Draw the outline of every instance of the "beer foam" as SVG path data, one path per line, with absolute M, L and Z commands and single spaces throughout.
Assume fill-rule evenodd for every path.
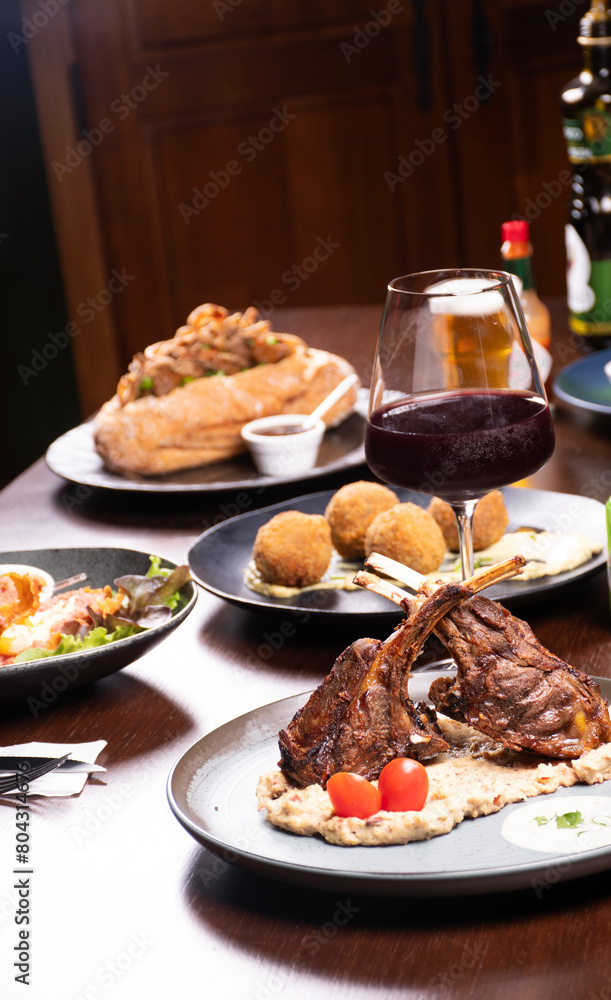
M 462 316 L 472 315 L 477 316 L 486 316 L 503 312 L 505 307 L 504 299 L 498 288 L 499 282 L 493 279 L 479 278 L 457 278 L 443 281 L 426 288 L 425 293 L 434 293 L 434 297 L 429 300 L 430 311 L 434 314 L 440 314 Z M 494 289 L 487 293 L 486 288 Z

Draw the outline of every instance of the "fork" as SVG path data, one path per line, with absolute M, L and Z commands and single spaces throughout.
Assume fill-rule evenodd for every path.
M 19 789 L 24 785 L 28 785 L 38 778 L 56 769 L 70 757 L 70 752 L 61 757 L 50 760 L 46 759 L 38 765 L 33 767 L 26 771 L 21 770 L 17 772 L 0 775 L 0 795 L 5 795 L 9 792 Z

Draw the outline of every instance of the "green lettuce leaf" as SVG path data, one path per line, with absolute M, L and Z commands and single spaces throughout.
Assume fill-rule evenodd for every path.
M 16 656 L 14 662 L 24 662 L 72 653 L 103 646 L 139 631 L 132 626 L 123 626 L 109 633 L 105 627 L 96 627 L 86 636 L 82 638 L 70 635 L 63 635 L 59 644 L 54 650 L 50 650 L 34 647 L 25 650 Z
M 128 597 L 127 606 L 121 611 L 121 616 L 129 620 L 136 620 L 141 613 L 151 607 L 166 606 L 170 611 L 177 606 L 180 599 L 179 590 L 191 579 L 188 566 L 182 565 L 171 571 L 166 572 L 160 571 L 154 572 L 157 567 L 152 564 L 148 574 L 144 576 L 136 575 L 128 575 L 115 579 L 114 583 L 125 591 Z
M 160 557 L 150 555 L 151 565 L 146 575 L 128 575 L 115 579 L 114 586 L 122 588 L 126 595 L 122 609 L 113 614 L 101 614 L 92 608 L 88 609 L 94 624 L 93 629 L 84 637 L 63 634 L 60 643 L 54 651 L 35 647 L 25 650 L 16 656 L 14 662 L 22 662 L 62 655 L 103 646 L 122 638 L 153 628 L 170 620 L 173 612 L 181 603 L 180 591 L 191 578 L 188 566 L 182 565 L 173 570 L 162 567 Z

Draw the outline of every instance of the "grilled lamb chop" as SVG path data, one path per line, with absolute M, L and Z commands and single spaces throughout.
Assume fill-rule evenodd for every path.
M 331 671 L 303 708 L 298 711 L 287 728 L 279 733 L 280 766 L 285 775 L 301 787 L 316 783 L 324 785 L 335 771 L 350 771 L 370 778 L 377 778 L 384 765 L 396 756 L 406 756 L 421 760 L 430 759 L 448 747 L 437 725 L 434 712 L 424 704 L 414 705 L 407 694 L 410 669 L 429 633 L 452 607 L 473 593 L 461 585 L 453 584 L 440 588 L 415 608 L 413 614 L 384 641 L 366 638 L 358 640 L 339 656 Z
M 611 726 L 607 703 L 595 681 L 588 675 L 567 664 L 542 646 L 528 625 L 495 602 L 481 596 L 475 596 L 451 609 L 433 630 L 457 663 L 457 678 L 441 678 L 433 682 L 428 695 L 438 711 L 458 721 L 465 722 L 509 748 L 561 759 L 573 759 L 611 739 Z M 397 564 L 391 567 L 377 556 L 367 564 L 397 576 Z M 415 602 L 434 591 L 435 585 L 425 581 L 421 586 Z
M 429 696 L 439 711 L 457 720 L 466 722 L 512 749 L 520 749 L 555 758 L 570 759 L 611 740 L 611 726 L 607 704 L 594 680 L 546 650 L 525 622 L 513 616 L 502 606 L 483 597 L 476 597 L 457 608 L 437 626 L 436 634 L 450 652 L 457 665 L 457 678 L 441 678 L 432 684 Z

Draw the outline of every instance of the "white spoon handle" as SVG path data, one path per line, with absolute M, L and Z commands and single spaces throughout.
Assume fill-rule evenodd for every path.
M 358 380 L 358 375 L 352 374 L 344 378 L 304 421 L 302 426 L 305 429 L 311 426 L 327 412 Z

